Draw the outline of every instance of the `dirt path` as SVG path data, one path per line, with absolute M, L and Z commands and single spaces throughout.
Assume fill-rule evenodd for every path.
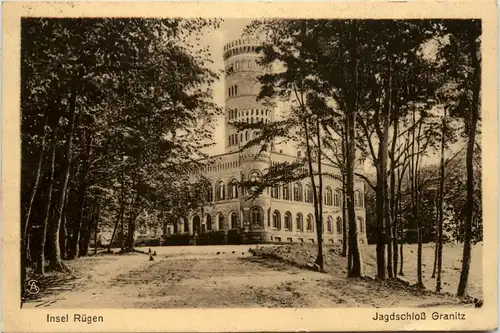
M 70 263 L 80 277 L 65 290 L 43 296 L 41 301 L 26 303 L 25 308 L 49 306 L 55 308 L 178 308 L 273 307 L 368 307 L 401 306 L 450 305 L 457 301 L 444 297 L 413 295 L 404 290 L 396 290 L 369 280 L 348 280 L 344 277 L 314 272 L 290 266 L 281 262 L 261 259 L 248 252 L 248 246 L 210 246 L 208 247 L 187 247 L 154 248 L 158 253 L 154 261 L 149 261 L 149 256 L 141 254 L 102 256 L 79 259 Z

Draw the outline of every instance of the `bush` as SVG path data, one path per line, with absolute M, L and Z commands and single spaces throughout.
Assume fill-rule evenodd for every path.
M 239 229 L 232 229 L 228 231 L 228 244 L 242 244 L 243 242 L 243 236 L 240 231 Z
M 224 231 L 211 231 L 200 235 L 197 240 L 197 245 L 216 245 L 225 244 L 225 238 Z
M 169 246 L 182 245 L 188 245 L 190 244 L 191 236 L 188 234 L 175 234 L 177 235 L 172 235 L 164 237 L 163 238 L 163 245 Z

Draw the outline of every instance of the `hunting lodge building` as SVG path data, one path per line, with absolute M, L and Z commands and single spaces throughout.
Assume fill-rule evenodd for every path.
M 211 157 L 217 161 L 202 172 L 212 183 L 212 189 L 208 196 L 213 205 L 198 211 L 189 213 L 188 219 L 177 227 L 175 232 L 202 235 L 208 232 L 222 230 L 227 234 L 232 229 L 241 231 L 249 242 L 316 242 L 316 237 L 313 200 L 313 189 L 308 178 L 294 183 L 267 189 L 255 200 L 248 199 L 237 182 L 248 180 L 257 181 L 265 169 L 274 164 L 287 161 L 291 162 L 301 156 L 299 150 L 294 154 L 286 153 L 274 146 L 269 151 L 261 153 L 256 157 L 260 147 L 253 147 L 240 152 L 240 147 L 256 135 L 251 131 L 238 131 L 230 122 L 273 122 L 277 114 L 256 100 L 261 87 L 256 78 L 266 70 L 257 63 L 259 55 L 256 51 L 258 39 L 239 39 L 226 44 L 224 48 L 224 60 L 227 73 L 225 79 L 225 153 Z M 323 176 L 323 211 L 324 231 L 323 238 L 325 243 L 342 242 L 342 186 L 340 170 L 330 165 L 322 164 L 324 172 L 334 176 Z M 359 239 L 361 243 L 367 243 L 366 234 L 364 200 L 364 182 L 360 179 L 355 179 L 355 202 Z M 171 225 L 164 229 L 164 234 L 172 234 Z

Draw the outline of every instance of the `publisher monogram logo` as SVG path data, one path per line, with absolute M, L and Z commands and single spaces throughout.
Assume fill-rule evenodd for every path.
M 31 280 L 30 280 L 27 282 L 25 290 L 30 294 L 35 295 L 39 293 L 40 291 L 40 282 L 37 280 L 33 280 L 35 279 Z

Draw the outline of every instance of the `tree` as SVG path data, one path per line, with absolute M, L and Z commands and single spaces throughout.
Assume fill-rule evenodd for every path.
M 210 85 L 218 76 L 206 66 L 210 63 L 208 49 L 201 49 L 192 43 L 193 37 L 207 26 L 218 26 L 218 21 L 199 19 L 188 20 L 176 19 L 61 19 L 29 18 L 22 21 L 22 189 L 23 229 L 22 259 L 23 279 L 30 254 L 28 248 L 37 249 L 38 271 L 43 274 L 46 259 L 51 269 L 63 269 L 61 254 L 69 247 L 68 257 L 73 258 L 87 253 L 91 228 L 102 218 L 108 221 L 114 211 L 119 222 L 127 221 L 128 233 L 128 249 L 133 247 L 133 233 L 138 214 L 155 199 L 159 191 L 159 182 L 167 178 L 172 180 L 196 164 L 211 136 L 210 126 L 212 117 L 220 112 L 220 108 L 213 103 Z M 34 223 L 38 218 L 40 207 L 44 212 L 40 229 Z M 31 244 L 28 237 L 36 231 Z
M 464 247 L 461 274 L 457 294 L 462 297 L 467 295 L 467 284 L 470 265 L 471 247 L 472 242 L 475 199 L 474 192 L 474 151 L 476 144 L 476 136 L 480 120 L 481 60 L 480 50 L 481 36 L 481 20 L 450 20 L 445 22 L 442 33 L 446 42 L 442 45 L 439 53 L 440 67 L 446 75 L 446 79 L 455 86 L 455 101 L 450 108 L 450 116 L 462 119 L 464 135 L 467 139 L 466 161 L 467 173 L 467 199 L 465 207 L 466 217 L 464 227 Z

